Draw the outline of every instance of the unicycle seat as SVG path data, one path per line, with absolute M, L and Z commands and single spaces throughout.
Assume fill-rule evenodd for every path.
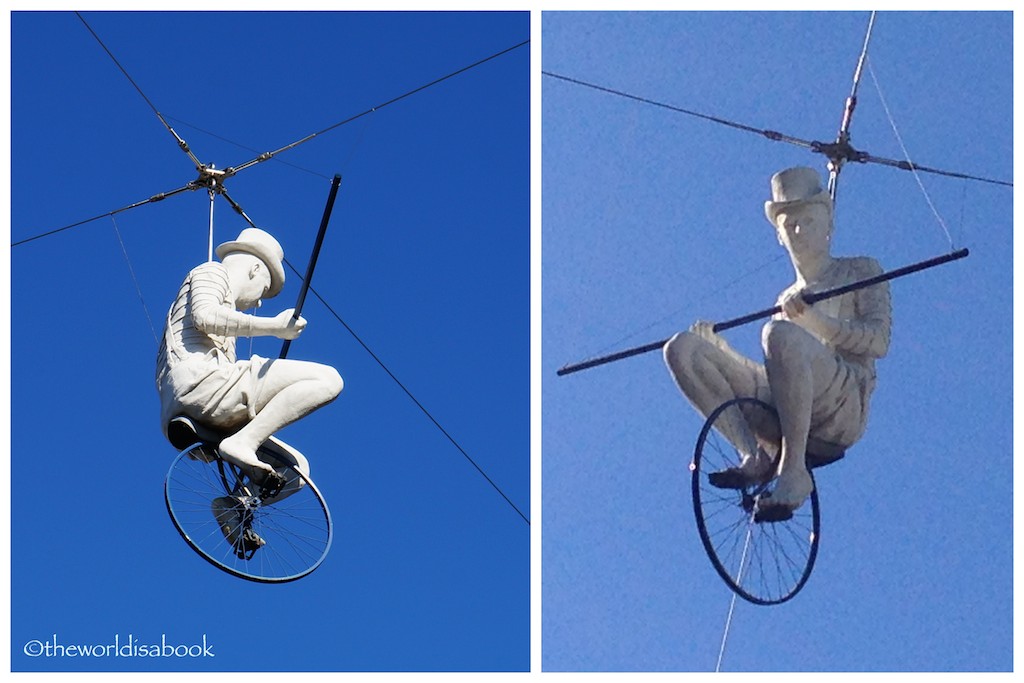
M 198 444 L 215 447 L 232 432 L 228 430 L 220 430 L 198 422 L 185 415 L 178 415 L 171 419 L 167 426 L 167 437 L 172 446 L 180 452 Z M 274 462 L 281 462 L 296 466 L 308 474 L 309 468 L 307 459 L 298 451 L 274 436 L 270 436 L 260 447 L 258 452 L 272 454 Z M 218 457 L 213 453 L 207 453 L 211 458 Z M 208 452 L 209 447 L 202 450 Z
M 226 435 L 206 427 L 186 416 L 180 415 L 171 419 L 167 426 L 166 435 L 171 445 L 180 451 L 186 449 L 195 444 L 201 442 L 216 444 Z
M 833 463 L 845 457 L 846 447 L 820 440 L 813 437 L 809 437 L 806 452 L 806 463 L 808 468 L 812 469 L 825 466 Z
M 167 437 L 171 444 L 179 451 L 189 448 L 199 442 L 211 444 L 217 444 L 230 433 L 223 430 L 218 430 L 202 424 L 184 415 L 178 415 L 171 419 L 167 426 Z

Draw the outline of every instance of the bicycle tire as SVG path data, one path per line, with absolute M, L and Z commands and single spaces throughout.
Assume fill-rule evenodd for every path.
M 327 504 L 319 490 L 307 475 L 272 451 L 261 448 L 257 455 L 286 477 L 293 492 L 275 496 L 263 490 L 237 467 L 222 459 L 213 445 L 199 442 L 180 452 L 172 463 L 165 480 L 164 494 L 167 510 L 176 529 L 189 546 L 214 566 L 236 577 L 263 583 L 282 583 L 296 580 L 309 574 L 321 565 L 330 549 L 333 539 L 333 525 Z M 242 544 L 229 542 L 212 508 L 215 499 L 231 498 L 245 527 L 250 529 L 266 543 L 253 552 L 242 552 Z
M 816 561 L 820 540 L 820 508 L 816 484 L 808 501 L 788 520 L 780 522 L 755 522 L 753 513 L 758 496 L 771 491 L 773 482 L 735 490 L 713 487 L 707 479 L 711 472 L 738 466 L 742 457 L 738 449 L 724 437 L 722 429 L 728 419 L 773 420 L 776 431 L 779 417 L 772 406 L 755 398 L 737 398 L 724 403 L 709 415 L 698 438 L 690 468 L 694 512 L 701 541 L 716 571 L 730 589 L 749 602 L 760 605 L 780 604 L 793 598 L 807 583 Z

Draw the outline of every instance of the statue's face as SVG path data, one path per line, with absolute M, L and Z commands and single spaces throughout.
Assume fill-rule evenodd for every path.
M 832 231 L 831 214 L 828 206 L 818 201 L 790 206 L 776 214 L 776 225 L 780 243 L 784 245 L 790 253 L 827 253 L 829 249 L 829 239 Z
M 255 307 L 261 299 L 265 296 L 271 285 L 271 277 L 269 269 L 259 258 L 249 255 L 245 255 L 248 267 L 246 271 L 247 277 L 241 278 L 241 282 L 232 282 L 232 288 L 236 298 L 236 308 L 243 310 Z

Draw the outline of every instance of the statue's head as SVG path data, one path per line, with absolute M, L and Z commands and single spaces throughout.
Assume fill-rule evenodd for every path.
M 271 299 L 282 290 L 285 280 L 285 273 L 283 265 L 284 254 L 281 246 L 275 238 L 268 233 L 258 228 L 245 228 L 234 241 L 226 242 L 218 246 L 216 250 L 217 256 L 223 260 L 232 254 L 242 253 L 257 257 L 266 267 L 270 277 L 270 284 L 264 296 Z
M 795 167 L 776 173 L 771 180 L 772 199 L 765 202 L 765 215 L 776 229 L 780 242 L 789 247 L 791 237 L 799 234 L 803 226 L 811 228 L 822 236 L 826 243 L 831 236 L 832 228 L 832 201 L 827 191 L 822 188 L 820 176 L 816 170 L 805 167 Z

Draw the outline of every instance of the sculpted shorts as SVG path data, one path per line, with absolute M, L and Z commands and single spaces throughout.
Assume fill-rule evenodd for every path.
M 826 390 L 821 394 L 814 397 L 811 418 L 811 436 L 826 442 L 843 446 L 851 446 L 862 436 L 866 426 L 868 411 L 868 399 L 865 382 L 862 378 L 863 368 L 847 362 L 837 356 L 835 360 L 835 372 Z
M 218 362 L 208 358 L 185 361 L 174 365 L 161 388 L 164 426 L 175 415 L 184 414 L 209 427 L 231 431 L 238 429 L 254 417 L 263 382 L 262 370 L 268 359 L 253 355 L 250 359 L 232 362 L 222 360 Z

